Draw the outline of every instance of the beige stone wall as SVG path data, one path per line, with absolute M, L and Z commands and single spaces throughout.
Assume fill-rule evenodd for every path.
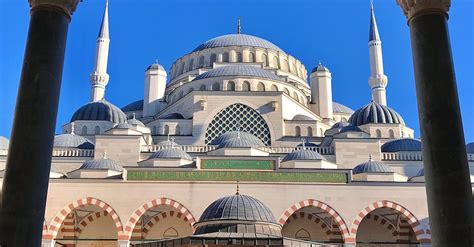
M 371 154 L 374 160 L 381 160 L 380 142 L 376 139 L 335 139 L 334 142 L 336 162 L 339 168 L 346 168 L 350 169 L 354 168 L 358 164 L 368 161 L 369 157 L 369 154 Z
M 140 142 L 141 136 L 121 136 L 101 135 L 96 136 L 95 154 L 94 159 L 98 159 L 103 158 L 105 151 L 107 157 L 118 162 L 123 166 L 135 165 L 139 161 L 140 151 Z

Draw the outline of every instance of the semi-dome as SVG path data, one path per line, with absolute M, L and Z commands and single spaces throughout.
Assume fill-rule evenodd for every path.
M 325 158 L 321 155 L 315 151 L 304 149 L 298 149 L 300 150 L 296 150 L 286 155 L 282 160 L 282 162 L 290 161 L 295 160 L 325 160 Z
M 174 147 L 169 147 L 171 148 L 166 148 L 158 151 L 152 154 L 148 159 L 181 159 L 192 160 L 192 157 L 187 153 L 180 148 Z
M 121 171 L 123 170 L 122 166 L 115 161 L 110 159 L 104 158 L 100 159 L 96 159 L 87 161 L 80 167 L 80 169 L 99 170 L 106 170 Z
M 139 100 L 138 100 L 127 105 L 120 109 L 124 112 L 138 111 L 142 111 L 143 109 L 143 99 Z
M 250 139 L 243 137 L 236 137 L 238 138 L 234 138 L 228 139 L 222 142 L 218 145 L 218 148 L 246 148 L 255 147 L 256 145 Z
M 466 149 L 467 153 L 472 154 L 474 154 L 474 142 L 470 142 L 472 143 L 468 143 L 466 146 Z
M 5 138 L 7 137 L 0 136 L 0 150 L 7 150 L 9 146 L 9 139 Z
M 211 221 L 226 220 L 233 220 L 254 221 L 276 223 L 275 217 L 269 208 L 260 201 L 250 196 L 239 194 L 228 196 L 219 199 L 210 204 L 205 210 L 199 219 L 199 223 Z
M 368 161 L 358 165 L 352 169 L 352 173 L 354 174 L 367 173 L 386 173 L 393 172 L 391 168 L 387 165 L 381 162 L 377 161 L 374 161 L 370 156 L 369 161 Z
M 294 121 L 314 121 L 316 120 L 308 116 L 300 114 L 298 114 L 296 115 L 291 119 Z
M 407 138 L 403 138 L 384 143 L 381 147 L 381 151 L 384 152 L 392 152 L 411 151 L 417 151 L 417 152 L 421 151 L 421 141 L 415 139 Z
M 88 103 L 77 110 L 72 117 L 70 123 L 79 120 L 102 121 L 109 121 L 115 123 L 126 123 L 127 117 L 124 112 L 114 105 L 109 102 L 105 100 L 100 100 L 100 101 Z
M 262 69 L 255 66 L 243 65 L 227 65 L 229 66 L 224 66 L 213 69 L 206 72 L 197 76 L 193 81 L 204 79 L 217 77 L 232 76 L 245 76 L 256 77 L 279 81 L 283 81 L 280 77 L 273 73 L 267 70 Z
M 333 112 L 336 113 L 340 113 L 351 114 L 355 111 L 354 110 L 342 104 L 335 102 L 333 102 Z
M 93 143 L 85 137 L 73 134 L 59 134 L 61 135 L 56 135 L 54 138 L 54 142 L 53 146 L 56 147 L 65 148 L 69 148 L 90 149 L 94 149 L 94 143 Z
M 256 47 L 274 50 L 283 52 L 279 47 L 272 43 L 268 41 L 258 37 L 250 35 L 242 34 L 229 34 L 214 38 L 203 43 L 194 49 L 193 52 L 211 48 L 225 47 L 234 46 L 243 46 Z
M 210 144 L 211 145 L 218 145 L 230 139 L 237 138 L 239 137 L 247 140 L 251 142 L 256 146 L 265 146 L 265 144 L 257 137 L 249 133 L 241 131 L 229 131 L 219 136 L 213 140 Z
M 394 110 L 386 106 L 377 103 L 372 100 L 370 103 L 355 111 L 351 116 L 349 121 L 352 125 L 357 126 L 363 125 L 371 123 L 386 124 L 399 124 L 406 125 L 400 114 Z

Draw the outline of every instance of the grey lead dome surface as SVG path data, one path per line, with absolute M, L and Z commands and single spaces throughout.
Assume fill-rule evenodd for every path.
M 421 151 L 421 141 L 415 139 L 407 138 L 401 138 L 403 139 L 399 139 L 384 143 L 381 147 L 381 151 L 384 152 L 390 152 L 411 151 Z
M 286 155 L 282 160 L 282 162 L 284 162 L 294 160 L 325 160 L 325 158 L 323 156 L 316 152 L 311 150 L 303 149 L 299 149 L 301 150 L 296 150 Z
M 357 126 L 363 125 L 371 123 L 395 124 L 399 124 L 406 125 L 399 113 L 392 109 L 386 106 L 377 103 L 372 100 L 370 103 L 355 111 L 350 117 L 349 121 L 352 125 Z
M 384 173 L 393 172 L 389 166 L 381 162 L 370 160 L 368 161 L 358 165 L 352 169 L 352 173 L 354 174 L 367 173 Z
M 90 149 L 94 149 L 94 143 L 93 143 L 85 137 L 73 134 L 59 134 L 61 135 L 56 135 L 54 138 L 54 142 L 53 147 L 69 148 Z
M 158 151 L 152 154 L 148 159 L 181 159 L 192 160 L 192 157 L 187 153 L 179 148 L 175 147 L 169 147 L 171 148 L 166 148 Z
M 214 38 L 203 43 L 193 50 L 193 52 L 211 48 L 223 47 L 236 46 L 245 46 L 265 48 L 283 52 L 284 51 L 274 44 L 268 41 L 258 37 L 250 35 L 242 34 L 229 34 Z
M 122 110 L 117 107 L 104 99 L 96 102 L 92 102 L 85 105 L 80 108 L 76 111 L 72 117 L 70 122 L 73 122 L 77 120 L 91 120 L 96 121 L 100 120 L 105 121 L 109 121 L 115 123 L 126 123 L 127 117 Z
M 200 224 L 202 222 L 218 220 L 235 220 L 256 221 L 265 222 L 276 223 L 274 216 L 269 208 L 260 201 L 250 196 L 238 194 L 234 195 L 228 196 L 219 199 L 210 204 L 203 213 L 199 220 Z
M 344 113 L 351 114 L 355 111 L 354 110 L 342 104 L 335 102 L 333 102 L 333 112 L 336 113 Z
M 9 139 L 5 138 L 7 137 L 0 136 L 0 150 L 7 150 L 9 146 Z
M 197 76 L 193 81 L 209 78 L 228 76 L 247 76 L 256 77 L 274 80 L 279 81 L 283 80 L 275 74 L 266 70 L 254 66 L 242 65 L 230 65 L 228 66 L 224 66 L 210 70 L 202 74 Z
M 87 161 L 79 168 L 82 169 L 101 170 L 107 170 L 122 171 L 123 169 L 121 165 L 120 165 L 115 161 L 110 159 L 104 158 L 102 159 L 98 159 Z

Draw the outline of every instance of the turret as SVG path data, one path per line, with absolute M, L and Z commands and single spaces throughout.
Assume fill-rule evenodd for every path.
M 109 47 L 110 40 L 109 37 L 108 9 L 108 1 L 106 1 L 105 9 L 99 33 L 97 40 L 96 51 L 96 57 L 94 69 L 90 76 L 90 80 L 92 85 L 91 96 L 91 101 L 95 102 L 103 99 L 105 92 L 105 88 L 109 80 L 109 76 L 107 73 L 107 67 Z
M 164 98 L 166 86 L 167 74 L 163 67 L 159 64 L 156 63 L 149 66 L 145 72 L 144 91 L 143 114 L 144 117 L 150 116 L 154 116 L 158 111 L 160 102 L 164 101 Z
M 383 61 L 382 54 L 382 49 L 381 42 L 375 18 L 373 5 L 371 3 L 371 16 L 370 21 L 369 40 L 368 45 L 369 47 L 370 65 L 371 74 L 369 78 L 369 85 L 372 90 L 372 99 L 373 101 L 382 105 L 387 105 L 386 96 L 386 88 L 388 80 L 386 75 L 384 75 Z
M 331 79 L 332 81 L 331 72 L 325 67 L 321 63 L 315 68 L 314 68 L 310 75 L 311 99 L 311 104 L 316 104 L 315 113 L 321 117 L 327 119 L 333 119 L 333 111 L 332 90 Z

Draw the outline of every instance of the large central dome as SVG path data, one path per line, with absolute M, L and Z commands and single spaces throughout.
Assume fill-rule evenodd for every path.
M 279 47 L 272 43 L 268 41 L 251 35 L 241 34 L 228 34 L 230 35 L 225 35 L 214 38 L 205 42 L 197 47 L 192 51 L 194 52 L 210 48 L 224 47 L 235 46 L 244 46 L 257 47 L 275 50 L 278 51 L 283 51 Z

